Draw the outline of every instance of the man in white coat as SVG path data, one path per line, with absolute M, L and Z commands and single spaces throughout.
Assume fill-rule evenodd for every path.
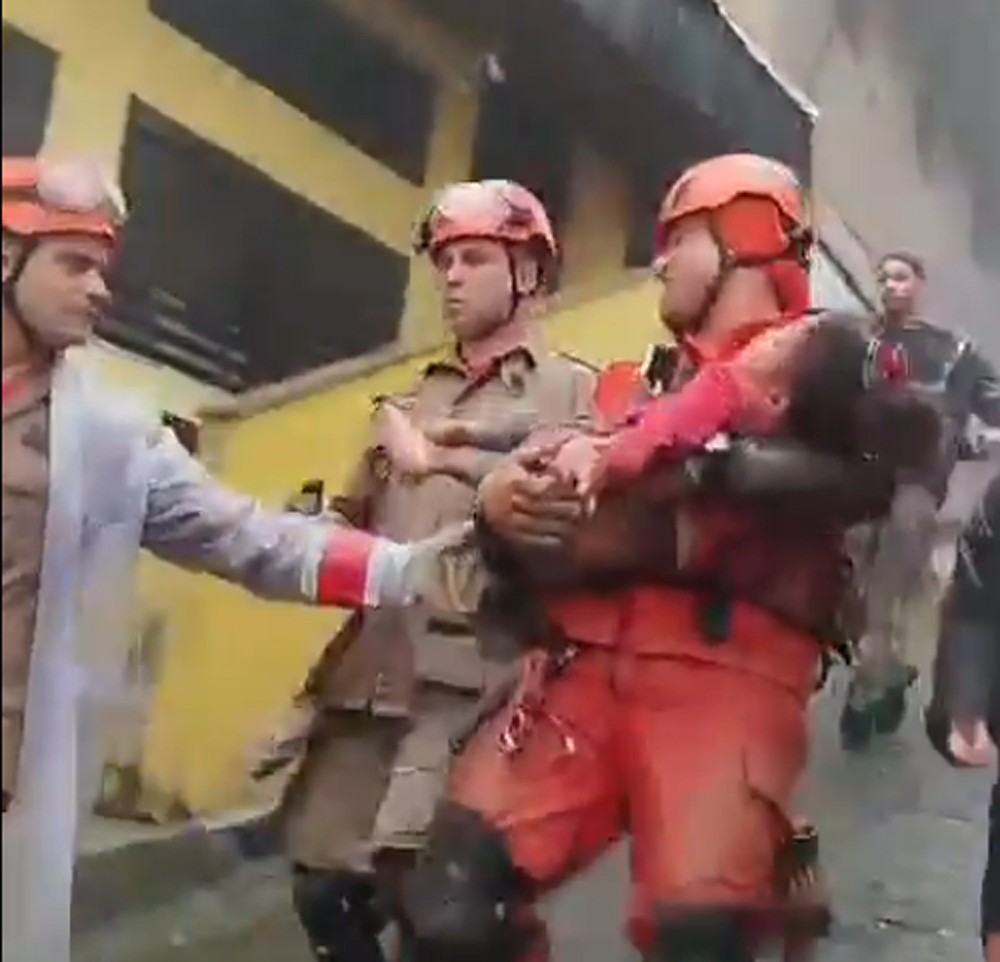
M 90 380 L 74 359 L 74 349 L 85 342 L 110 301 L 106 278 L 126 212 L 121 192 L 92 164 L 2 159 L 3 689 L 3 955 L 11 962 L 68 962 L 73 863 L 78 817 L 94 800 L 99 782 L 101 716 L 122 690 L 130 577 L 140 547 L 186 568 L 212 573 L 268 598 L 344 606 L 408 604 L 414 601 L 439 556 L 436 541 L 404 546 L 316 518 L 265 512 L 252 500 L 219 487 L 166 428 L 126 399 L 111 397 Z

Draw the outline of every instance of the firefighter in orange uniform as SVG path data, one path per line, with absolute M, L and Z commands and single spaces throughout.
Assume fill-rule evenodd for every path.
M 633 838 L 630 937 L 649 962 L 750 962 L 774 939 L 782 939 L 790 957 L 803 958 L 828 919 L 822 904 L 790 911 L 802 847 L 788 809 L 807 758 L 807 707 L 819 676 L 824 640 L 844 592 L 842 536 L 853 517 L 815 504 L 786 505 L 777 513 L 725 496 L 705 496 L 697 508 L 698 540 L 709 532 L 718 568 L 708 580 L 631 579 L 598 588 L 540 590 L 546 617 L 516 696 L 475 734 L 454 767 L 448 802 L 439 811 L 424 858 L 407 884 L 405 904 L 414 962 L 533 962 L 549 957 L 545 929 L 533 910 L 534 901 L 585 867 L 626 833 Z M 669 191 L 660 213 L 655 270 L 663 286 L 662 316 L 679 346 L 644 365 L 614 365 L 597 393 L 598 405 L 612 418 L 656 395 L 692 386 L 699 370 L 725 365 L 761 334 L 801 318 L 808 310 L 810 236 L 802 192 L 793 172 L 776 162 L 751 155 L 730 155 L 696 165 Z M 485 551 L 497 568 L 514 568 L 527 557 L 570 538 L 582 510 L 559 478 L 536 470 L 529 458 L 514 458 L 487 478 L 480 490 L 479 521 Z M 596 476 L 621 492 L 646 469 L 652 445 L 640 427 L 605 454 Z M 672 427 L 696 437 L 699 404 L 684 404 L 693 422 Z

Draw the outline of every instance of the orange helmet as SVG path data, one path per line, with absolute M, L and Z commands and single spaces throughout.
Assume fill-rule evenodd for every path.
M 793 314 L 808 309 L 808 269 L 812 238 L 803 190 L 795 173 L 785 165 L 769 158 L 751 154 L 731 154 L 704 161 L 687 170 L 669 190 L 661 206 L 657 222 L 656 249 L 659 253 L 667 244 L 671 230 L 683 219 L 698 214 L 709 214 L 711 228 L 723 255 L 723 268 L 759 266 L 769 271 L 785 310 Z
M 92 236 L 114 244 L 127 216 L 126 202 L 120 189 L 98 165 L 83 161 L 53 163 L 37 158 L 4 158 L 2 162 L 2 226 L 4 231 L 26 238 L 37 238 L 49 235 L 78 234 Z
M 460 239 L 478 238 L 494 240 L 506 243 L 535 245 L 544 261 L 553 262 L 558 258 L 558 248 L 551 222 L 541 201 L 525 187 L 505 179 L 451 184 L 440 192 L 419 225 L 416 246 L 418 252 L 428 251 L 433 254 L 445 244 Z

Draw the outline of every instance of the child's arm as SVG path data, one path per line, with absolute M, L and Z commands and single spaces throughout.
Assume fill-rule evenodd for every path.
M 447 448 L 470 447 L 492 452 L 506 454 L 512 451 L 529 437 L 537 427 L 537 416 L 533 413 L 508 414 L 503 420 L 478 421 L 471 419 L 447 419 L 429 424 L 423 428 L 423 434 L 430 443 Z
M 774 327 L 757 336 L 732 359 L 707 365 L 683 388 L 675 394 L 663 396 L 642 409 L 635 423 L 622 430 L 596 470 L 594 490 L 635 478 L 660 457 L 683 457 L 703 448 L 718 433 L 737 429 L 756 434 L 771 432 L 782 413 L 793 369 L 800 349 L 815 328 L 814 321 L 803 321 Z
M 713 365 L 703 369 L 689 384 L 675 394 L 664 396 L 648 404 L 630 424 L 618 430 L 596 468 L 590 489 L 594 492 L 623 484 L 639 476 L 658 460 L 680 458 L 702 449 L 713 437 L 735 426 L 748 406 L 747 389 L 729 365 Z
M 429 425 L 424 429 L 417 428 L 402 410 L 387 404 L 383 411 L 383 435 L 387 453 L 396 468 L 403 474 L 413 478 L 422 478 L 437 474 L 443 474 L 475 487 L 511 452 L 527 438 L 534 426 L 532 420 L 523 415 L 514 415 L 498 423 L 479 422 L 474 420 L 450 419 Z
M 427 474 L 442 474 L 456 479 L 473 487 L 477 487 L 480 483 L 493 469 L 499 465 L 506 455 L 501 453 L 466 446 L 460 447 L 452 447 L 432 446 L 430 453 Z
M 429 458 L 431 473 L 445 474 L 476 487 L 502 460 L 524 442 L 536 427 L 537 418 L 531 415 L 520 413 L 507 415 L 499 420 L 451 419 L 427 425 L 423 432 L 429 444 Z

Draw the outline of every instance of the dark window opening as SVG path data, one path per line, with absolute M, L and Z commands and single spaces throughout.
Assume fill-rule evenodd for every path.
M 352 144 L 416 184 L 423 181 L 434 106 L 434 80 L 430 75 L 401 60 L 391 48 L 323 0 L 150 0 L 151 11 L 159 18 L 323 126 L 338 131 Z
M 632 191 L 626 240 L 625 263 L 628 268 L 646 267 L 651 263 L 653 255 L 657 213 L 660 205 L 662 191 L 654 186 L 642 190 L 637 187 Z
M 55 74 L 58 57 L 54 51 L 8 25 L 2 27 L 2 55 L 0 61 L 2 68 L 2 151 L 5 156 L 18 155 L 27 156 L 37 154 L 43 143 L 49 115 Z
M 519 182 L 531 190 L 543 201 L 557 231 L 567 212 L 572 164 L 573 138 L 554 110 L 546 109 L 543 103 L 522 98 L 510 84 L 497 84 L 488 88 L 482 95 L 474 146 L 472 178 L 476 179 L 501 178 Z
M 625 259 L 627 268 L 648 267 L 653 260 L 657 219 L 662 202 L 670 187 L 688 167 L 703 158 L 695 152 L 677 149 L 672 151 L 672 155 L 662 167 L 652 171 L 634 173 L 629 177 L 632 185 L 630 216 L 628 228 Z
M 396 340 L 408 274 L 406 259 L 356 228 L 284 188 L 255 169 L 134 100 L 122 159 L 122 181 L 133 211 L 116 270 L 116 310 L 102 332 L 111 340 L 232 391 L 280 380 L 325 364 L 363 354 Z

